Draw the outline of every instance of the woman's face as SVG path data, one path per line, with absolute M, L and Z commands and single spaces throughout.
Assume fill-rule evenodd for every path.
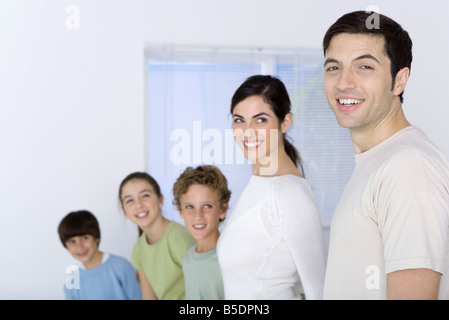
M 272 110 L 271 106 L 260 96 L 255 95 L 247 98 L 235 105 L 233 112 L 233 125 L 234 137 L 238 145 L 244 153 L 245 157 L 253 163 L 265 165 L 268 165 L 273 156 L 277 156 L 279 146 L 283 147 L 283 134 L 288 129 L 288 125 L 285 125 L 284 121 L 280 124 L 276 115 Z

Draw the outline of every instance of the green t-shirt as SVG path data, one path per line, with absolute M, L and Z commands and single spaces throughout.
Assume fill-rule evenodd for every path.
M 171 220 L 162 237 L 156 244 L 149 245 L 143 232 L 134 247 L 131 262 L 136 269 L 143 271 L 151 284 L 153 289 L 159 300 L 181 300 L 185 299 L 185 289 L 184 278 L 182 268 L 182 260 L 185 253 L 191 246 L 195 244 L 195 241 L 185 227 Z
M 224 291 L 222 277 L 215 248 L 209 251 L 202 253 L 196 253 L 196 246 L 192 246 L 186 253 L 183 260 L 183 268 L 185 280 L 186 298 L 188 300 L 224 300 Z

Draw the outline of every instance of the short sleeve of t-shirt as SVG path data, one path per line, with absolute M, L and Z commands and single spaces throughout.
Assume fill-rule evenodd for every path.
M 415 150 L 411 150 L 394 158 L 386 169 L 381 173 L 383 182 L 376 198 L 378 204 L 378 223 L 384 244 L 384 253 L 386 273 L 405 269 L 426 268 L 443 273 L 448 240 L 449 200 L 441 188 L 440 177 L 423 154 Z

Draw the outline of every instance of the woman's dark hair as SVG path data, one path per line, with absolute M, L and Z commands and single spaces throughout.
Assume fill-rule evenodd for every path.
M 61 241 L 64 247 L 66 247 L 66 242 L 71 238 L 76 236 L 80 236 L 88 234 L 92 236 L 97 239 L 99 245 L 100 237 L 100 230 L 98 222 L 94 215 L 91 212 L 84 210 L 68 213 L 61 221 L 58 228 L 58 233 Z
M 408 32 L 403 29 L 399 24 L 390 18 L 379 13 L 360 11 L 356 11 L 344 15 L 337 20 L 327 31 L 323 39 L 323 52 L 325 56 L 332 37 L 342 33 L 359 34 L 365 34 L 377 36 L 383 36 L 385 43 L 384 51 L 390 60 L 391 64 L 392 88 L 394 87 L 396 74 L 403 68 L 408 67 L 411 71 L 412 55 L 412 41 L 409 36 Z M 373 15 L 379 18 L 376 25 L 371 25 L 370 23 Z M 401 103 L 403 102 L 403 92 L 399 95 Z
M 125 177 L 121 183 L 119 187 L 119 200 L 122 207 L 123 209 L 122 194 L 123 188 L 125 184 L 132 180 L 143 180 L 149 183 L 153 187 L 154 191 L 159 198 L 163 197 L 162 196 L 161 190 L 159 185 L 155 179 L 147 173 L 145 172 L 134 172 Z M 139 237 L 142 233 L 142 230 L 138 227 Z
M 237 89 L 232 98 L 231 103 L 231 115 L 236 105 L 247 98 L 253 96 L 259 96 L 263 98 L 266 103 L 270 105 L 272 110 L 275 114 L 280 122 L 282 122 L 287 114 L 291 112 L 291 101 L 285 86 L 278 78 L 268 75 L 255 75 L 250 77 Z M 284 134 L 283 140 L 285 151 L 297 167 L 299 167 L 301 173 L 304 174 L 302 164 L 302 160 L 297 150 L 292 143 L 288 141 L 286 135 Z

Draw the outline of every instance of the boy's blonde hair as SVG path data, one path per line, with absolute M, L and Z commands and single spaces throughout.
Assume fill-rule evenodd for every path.
M 181 196 L 186 193 L 187 193 L 190 186 L 195 184 L 207 186 L 213 190 L 218 192 L 221 209 L 230 201 L 231 192 L 227 186 L 227 179 L 217 167 L 210 165 L 203 165 L 196 168 L 188 167 L 178 178 L 173 187 L 173 197 L 174 195 L 173 204 L 181 211 Z

